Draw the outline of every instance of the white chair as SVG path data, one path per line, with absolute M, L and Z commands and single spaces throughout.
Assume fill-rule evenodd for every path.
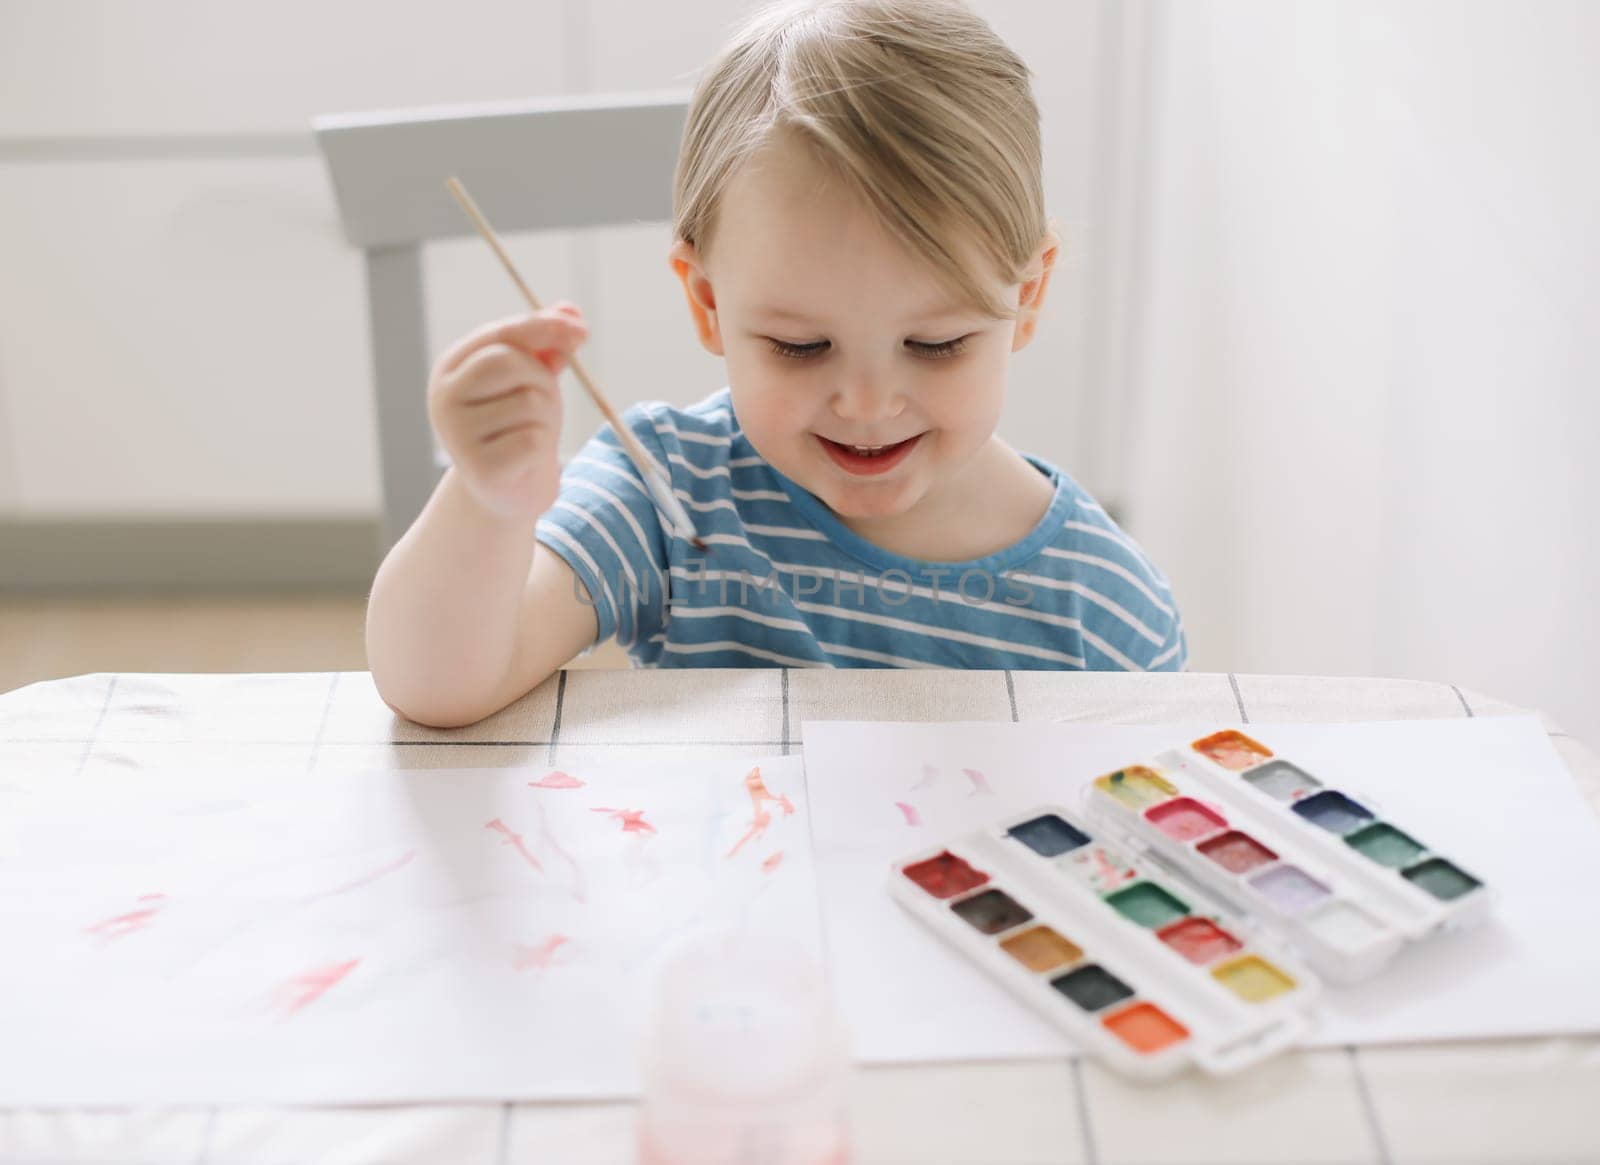
M 687 111 L 688 95 L 673 93 L 567 98 L 317 116 L 311 120 L 318 146 L 326 159 L 346 238 L 365 253 L 382 486 L 384 549 L 393 544 L 420 512 L 446 464 L 434 449 L 424 401 L 430 362 L 427 336 L 421 245 L 429 240 L 477 233 L 444 184 L 451 174 L 460 178 L 498 234 L 667 221 L 672 215 L 672 178 Z

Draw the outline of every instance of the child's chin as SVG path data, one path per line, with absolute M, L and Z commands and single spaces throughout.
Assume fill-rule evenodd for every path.
M 847 488 L 824 493 L 821 498 L 837 516 L 843 519 L 864 520 L 895 518 L 910 509 L 914 499 L 905 488 L 887 488 L 878 490 Z

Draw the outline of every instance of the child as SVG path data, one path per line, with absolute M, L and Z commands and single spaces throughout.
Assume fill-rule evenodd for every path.
M 616 635 L 637 663 L 662 666 L 928 666 L 969 668 L 1182 669 L 1187 655 L 1183 629 L 1165 578 L 1087 494 L 1059 468 L 1016 451 L 995 436 L 1010 355 L 1032 339 L 1059 248 L 1043 209 L 1038 117 L 1025 66 L 961 0 L 827 0 L 762 9 L 712 64 L 693 96 L 675 178 L 676 241 L 669 252 L 702 346 L 726 359 L 728 386 L 693 407 L 635 405 L 622 418 L 670 477 L 707 550 L 697 550 L 658 508 L 612 430 L 604 428 L 562 472 L 556 455 L 563 408 L 555 377 L 587 333 L 572 304 L 490 324 L 459 341 L 432 370 L 429 417 L 453 461 L 421 515 L 380 566 L 368 611 L 367 650 L 376 686 L 394 710 L 429 725 L 465 725 L 509 704 L 589 647 Z

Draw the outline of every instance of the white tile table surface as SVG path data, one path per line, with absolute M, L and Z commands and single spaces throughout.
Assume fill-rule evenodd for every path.
M 243 675 L 90 675 L 35 685 L 0 696 L 0 770 L 69 781 L 80 774 L 188 769 L 226 774 L 239 768 L 335 772 L 352 768 L 576 764 L 589 757 L 659 758 L 706 751 L 748 756 L 797 751 L 806 718 L 909 720 L 1066 720 L 1092 722 L 1369 720 L 1504 715 L 1524 710 L 1451 685 L 1383 679 L 1207 674 L 1158 674 L 786 670 L 563 672 L 508 709 L 466 730 L 432 731 L 396 719 L 378 698 L 366 673 Z M 1301 1052 L 1224 1080 L 1190 1077 L 1157 1087 L 1130 1085 L 1086 1060 L 866 1068 L 858 1072 L 852 1096 L 856 1165 L 1363 1165 L 1600 1163 L 1600 1036 L 1558 1038 Z M 289 1165 L 304 1163 L 448 1162 L 452 1165 L 607 1165 L 632 1161 L 633 1105 L 517 1103 L 279 1109 L 0 1110 L 0 1161 Z M 1548 722 L 1552 742 L 1595 811 L 1600 814 L 1600 757 Z

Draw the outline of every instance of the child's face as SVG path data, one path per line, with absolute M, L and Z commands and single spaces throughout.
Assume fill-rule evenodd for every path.
M 704 346 L 726 358 L 734 407 L 746 437 L 763 457 L 846 519 L 871 520 L 897 517 L 928 501 L 936 512 L 942 491 L 962 488 L 962 471 L 993 437 L 1001 408 L 1009 355 L 1030 340 L 1055 253 L 1052 237 L 1021 284 L 992 287 L 1004 302 L 1025 307 L 1021 321 L 997 320 L 955 300 L 923 263 L 888 234 L 865 205 L 830 180 L 800 149 L 771 148 L 735 176 L 724 196 L 709 256 L 703 258 L 685 241 L 671 251 Z

